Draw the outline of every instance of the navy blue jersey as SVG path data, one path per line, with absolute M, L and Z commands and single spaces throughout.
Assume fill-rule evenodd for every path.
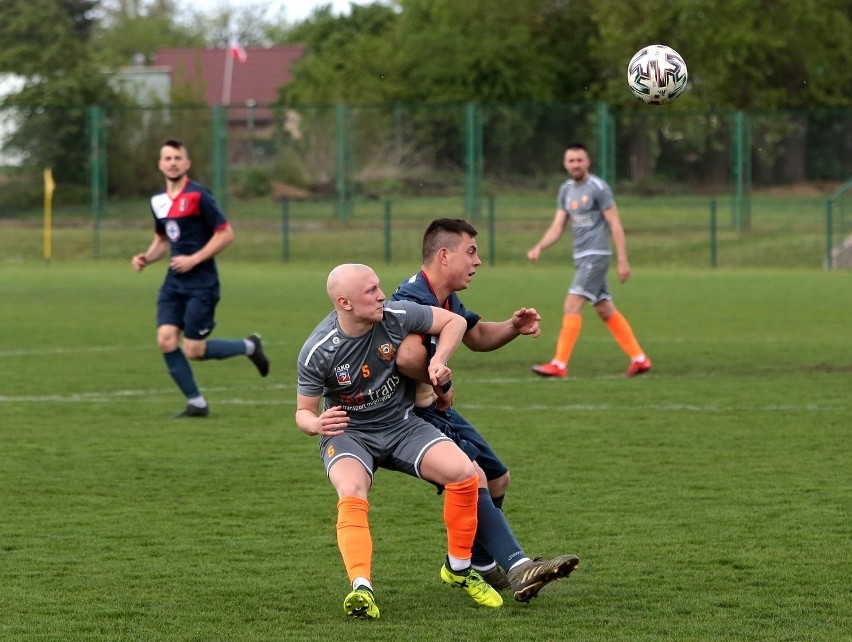
M 450 294 L 444 301 L 439 301 L 426 275 L 421 271 L 401 283 L 392 296 L 390 300 L 404 300 L 413 301 L 421 304 L 444 308 L 465 318 L 467 325 L 467 331 L 471 330 L 482 318 L 477 313 L 467 310 L 455 292 Z
M 170 256 L 193 254 L 205 246 L 217 230 L 224 229 L 229 223 L 209 190 L 202 185 L 190 180 L 179 195 L 173 199 L 164 191 L 151 197 L 151 208 L 155 221 L 155 232 L 170 239 Z M 166 278 L 166 284 L 179 290 L 190 290 L 217 287 L 219 282 L 215 260 L 211 258 L 186 273 L 180 274 L 169 269 Z
M 471 330 L 482 318 L 477 313 L 467 310 L 455 292 L 450 294 L 444 301 L 439 301 L 426 275 L 421 271 L 401 283 L 396 291 L 392 294 L 391 301 L 411 301 L 426 305 L 441 307 L 461 316 L 467 321 L 467 331 Z M 434 337 L 424 337 L 424 345 L 426 345 L 429 357 L 433 356 L 435 351 Z

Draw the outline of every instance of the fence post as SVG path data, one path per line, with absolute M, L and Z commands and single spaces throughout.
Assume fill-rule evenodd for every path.
M 489 265 L 494 266 L 496 262 L 496 250 L 495 227 L 495 198 L 493 195 L 488 197 L 488 225 L 489 247 Z
M 349 131 L 350 121 L 350 110 L 348 106 L 343 104 L 337 104 L 335 108 L 336 126 L 336 178 L 335 182 L 336 188 L 336 213 L 339 220 L 343 223 L 348 219 L 353 207 L 352 199 L 353 195 L 350 149 L 349 139 L 352 135 Z
M 833 203 L 831 199 L 826 199 L 826 252 L 825 265 L 828 270 L 833 270 Z
M 391 245 L 391 239 L 392 229 L 391 221 L 392 217 L 391 212 L 392 203 L 390 200 L 386 200 L 384 204 L 384 222 L 385 232 L 384 237 L 385 241 L 384 246 L 384 257 L 386 263 L 390 263 L 392 258 Z
M 290 226 L 289 222 L 290 216 L 289 200 L 285 198 L 282 202 L 282 257 L 285 262 L 289 261 L 290 256 L 289 243 Z
M 212 123 L 213 127 L 213 192 L 223 211 L 228 212 L 228 154 L 227 109 L 221 105 L 215 105 L 213 109 Z
M 93 244 L 92 249 L 94 258 L 100 258 L 100 225 L 104 206 L 106 182 L 105 164 L 106 160 L 106 145 L 104 139 L 105 135 L 103 123 L 103 111 L 98 105 L 89 107 L 90 163 L 89 173 L 90 179 L 91 203 L 93 219 Z
M 465 107 L 465 156 L 466 178 L 466 194 L 465 215 L 476 222 L 481 216 L 481 187 L 483 172 L 482 143 L 482 118 L 481 107 L 469 102 Z
M 713 268 L 717 267 L 717 202 L 715 198 L 710 200 L 710 263 Z
M 597 111 L 598 147 L 596 164 L 600 171 L 602 179 L 611 184 L 615 183 L 614 134 L 614 120 L 609 111 L 609 105 L 604 102 L 599 102 L 597 106 Z
M 751 176 L 751 134 L 750 125 L 743 111 L 738 110 L 733 113 L 731 156 L 731 170 L 734 183 L 734 196 L 732 206 L 732 227 L 738 231 L 746 231 L 750 229 L 750 202 L 752 177 Z

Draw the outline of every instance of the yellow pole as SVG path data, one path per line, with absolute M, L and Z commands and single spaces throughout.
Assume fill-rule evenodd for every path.
M 44 245 L 43 252 L 44 260 L 48 262 L 51 260 L 52 242 L 51 238 L 52 222 L 52 200 L 55 184 L 52 175 L 52 169 L 48 167 L 44 169 Z

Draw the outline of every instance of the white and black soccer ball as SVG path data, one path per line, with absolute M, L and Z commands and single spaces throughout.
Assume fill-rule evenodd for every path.
M 648 104 L 659 105 L 671 102 L 681 94 L 687 85 L 687 67 L 682 57 L 673 49 L 660 43 L 641 48 L 631 59 L 627 69 L 627 81 L 632 93 L 642 101 Z

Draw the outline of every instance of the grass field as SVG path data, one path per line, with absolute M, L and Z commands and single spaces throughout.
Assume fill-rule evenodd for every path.
M 548 587 L 529 606 L 508 601 L 500 610 L 477 609 L 467 597 L 441 585 L 437 575 L 445 547 L 440 498 L 422 481 L 380 471 L 371 495 L 371 520 L 375 542 L 374 579 L 383 616 L 376 622 L 350 621 L 341 613 L 347 582 L 335 541 L 336 497 L 322 470 L 315 441 L 301 434 L 293 424 L 295 359 L 302 342 L 329 307 L 323 289 L 329 265 L 243 261 L 227 254 L 221 261 L 224 294 L 215 336 L 238 337 L 261 331 L 272 360 L 272 374 L 261 380 L 246 359 L 196 364 L 194 369 L 215 414 L 208 420 L 174 421 L 185 402 L 168 377 L 154 342 L 154 305 L 163 265 L 135 275 L 126 260 L 3 263 L 0 274 L 0 641 L 374 641 L 851 640 L 852 632 L 852 458 L 850 452 L 852 369 L 852 282 L 847 274 L 811 269 L 770 270 L 648 269 L 636 263 L 630 283 L 612 286 L 617 300 L 655 364 L 651 375 L 631 380 L 620 376 L 628 363 L 602 325 L 588 312 L 567 381 L 534 379 L 528 365 L 551 357 L 568 272 L 558 265 L 482 267 L 464 300 L 488 319 L 506 318 L 519 305 L 535 305 L 544 316 L 542 339 L 523 338 L 492 354 L 458 353 L 453 361 L 457 408 L 487 435 L 514 473 L 504 510 L 530 555 L 579 554 L 582 566 L 570 579 Z M 374 262 L 388 292 L 415 268 Z

